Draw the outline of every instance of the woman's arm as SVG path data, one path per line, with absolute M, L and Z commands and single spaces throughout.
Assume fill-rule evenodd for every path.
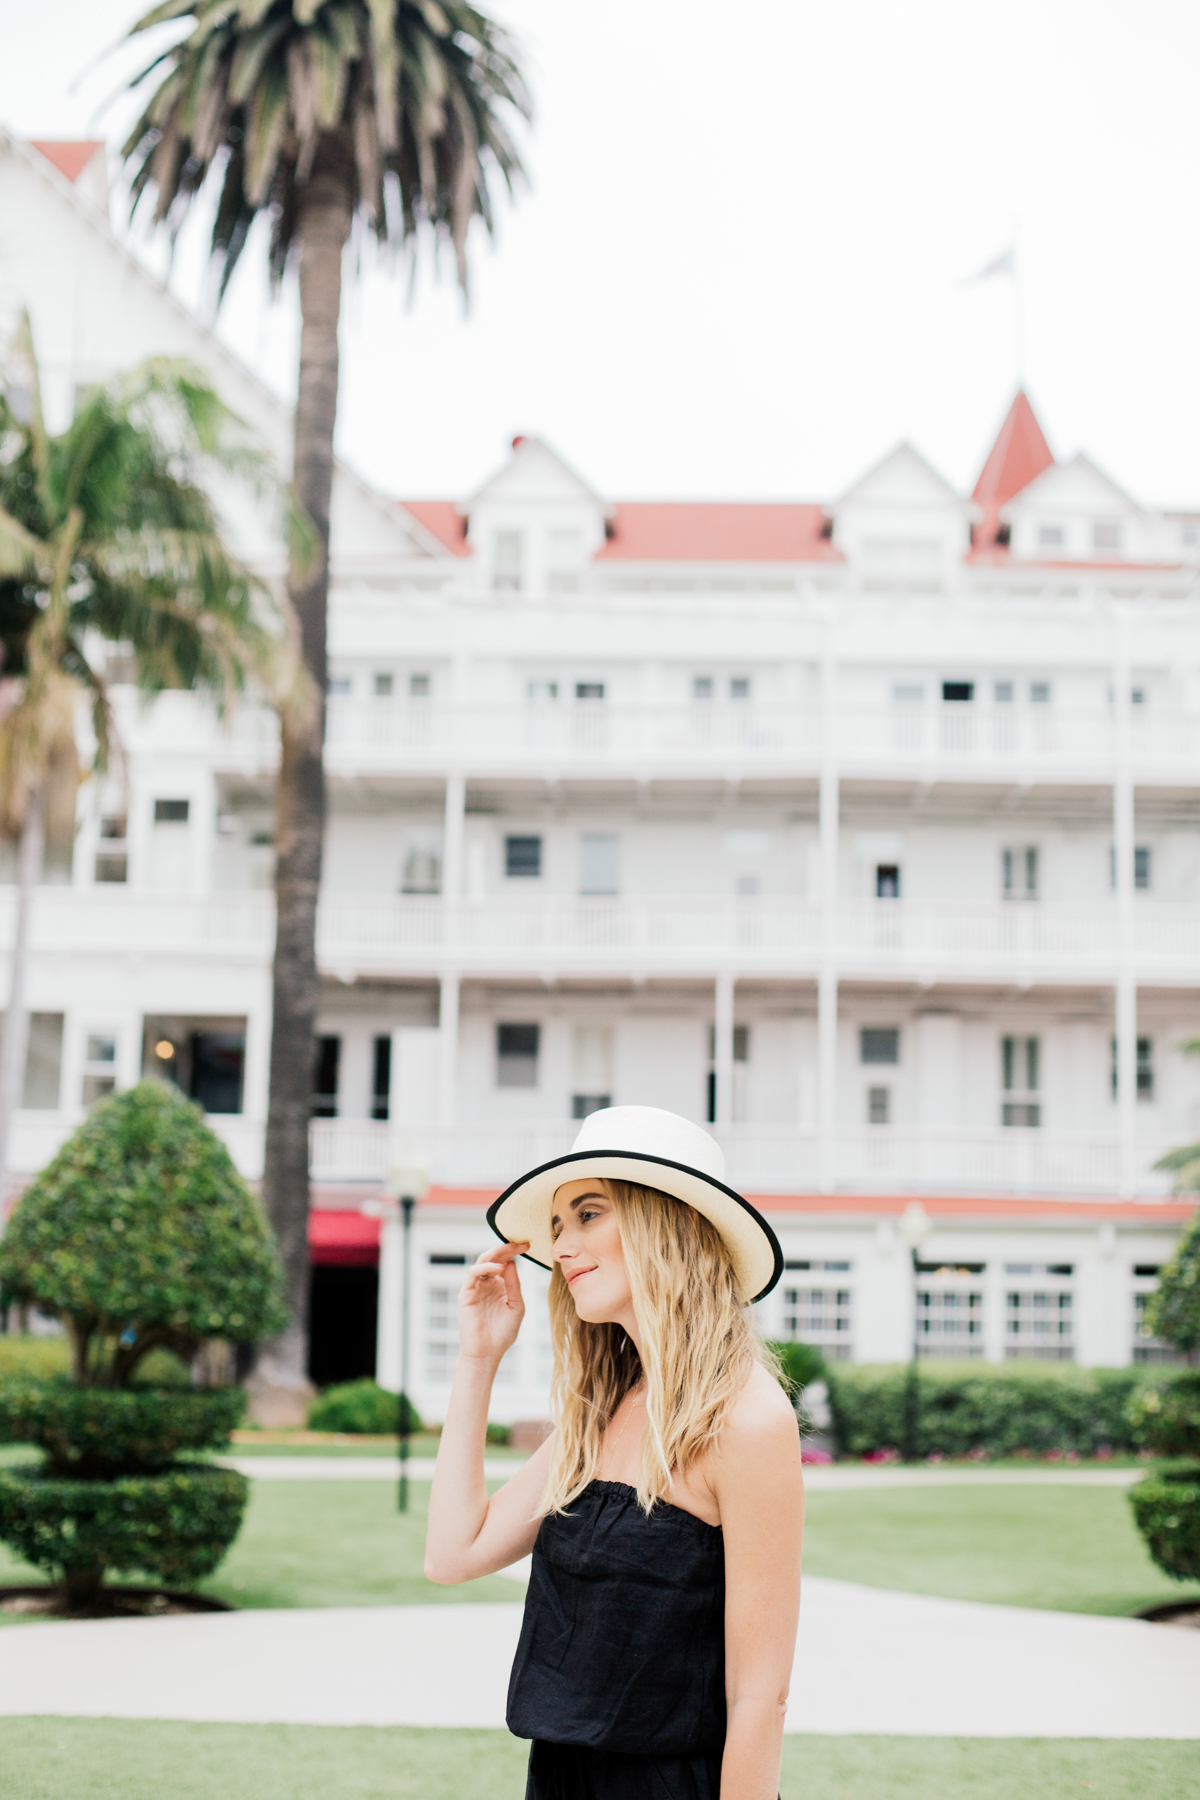
M 719 1450 L 707 1473 L 719 1505 L 725 1545 L 726 1579 L 726 1689 L 728 1720 L 719 1800 L 777 1800 L 783 1727 L 798 1624 L 804 1502 L 799 1435 L 795 1415 L 784 1393 L 765 1370 L 756 1369 L 722 1432 Z
M 518 1334 L 524 1310 L 514 1259 L 525 1246 L 503 1244 L 484 1254 L 467 1276 L 459 1297 L 460 1350 L 448 1411 L 439 1446 L 428 1515 L 425 1574 L 437 1584 L 456 1584 L 504 1568 L 530 1551 L 539 1525 L 537 1505 L 545 1480 L 549 1454 L 548 1440 L 510 1482 L 489 1498 L 483 1469 L 489 1400 L 499 1362 Z

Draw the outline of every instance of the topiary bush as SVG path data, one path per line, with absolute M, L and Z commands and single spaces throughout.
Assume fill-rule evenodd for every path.
M 1091 1456 L 1099 1450 L 1132 1451 L 1141 1445 L 1127 1411 L 1130 1399 L 1147 1378 L 1135 1369 L 1080 1368 L 1070 1365 L 947 1363 L 928 1361 L 919 1366 L 916 1454 L 958 1456 L 980 1451 L 994 1457 L 1062 1451 Z M 869 1456 L 904 1444 L 907 1365 L 858 1365 L 834 1362 L 825 1369 L 832 1420 L 840 1453 L 856 1457 Z
M 1179 1580 L 1191 1580 L 1200 1577 L 1200 1466 L 1192 1460 L 1177 1464 L 1168 1464 L 1135 1485 L 1129 1493 L 1136 1523 L 1156 1564 L 1169 1576 Z
M 379 1386 L 373 1379 L 363 1379 L 327 1388 L 310 1406 L 307 1421 L 309 1428 L 314 1430 L 357 1435 L 394 1435 L 400 1431 L 402 1397 Z M 421 1432 L 422 1423 L 412 1403 L 404 1399 L 407 1410 L 407 1428 L 410 1433 Z
M 0 1282 L 6 1295 L 62 1319 L 70 1346 L 71 1380 L 0 1379 L 0 1438 L 41 1444 L 47 1454 L 43 1466 L 6 1470 L 0 1480 L 0 1538 L 27 1559 L 59 1576 L 68 1610 L 97 1605 L 106 1568 L 138 1571 L 169 1582 L 194 1581 L 214 1569 L 239 1528 L 249 1486 L 231 1471 L 174 1458 L 221 1447 L 243 1412 L 240 1391 L 133 1384 L 134 1373 L 164 1360 L 180 1374 L 207 1341 L 253 1342 L 285 1325 L 278 1252 L 261 1211 L 200 1109 L 163 1083 L 148 1082 L 98 1105 L 21 1197 L 0 1247 Z

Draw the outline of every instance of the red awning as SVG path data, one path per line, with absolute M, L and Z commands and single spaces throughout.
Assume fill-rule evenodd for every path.
M 376 1267 L 379 1260 L 380 1221 L 355 1210 L 314 1209 L 309 1212 L 308 1233 L 311 1266 L 349 1266 Z

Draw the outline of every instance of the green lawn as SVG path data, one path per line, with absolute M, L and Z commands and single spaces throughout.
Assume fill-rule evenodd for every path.
M 522 1800 L 527 1746 L 502 1732 L 284 1726 L 247 1726 L 17 1718 L 0 1720 L 0 1758 L 7 1800 L 213 1800 L 329 1800 Z M 1010 1800 L 1030 1794 L 1041 1800 L 1137 1800 L 1194 1800 L 1200 1780 L 1200 1752 L 1196 1744 L 1140 1741 L 870 1738 L 803 1737 L 785 1740 L 782 1800 Z
M 1091 1613 L 1127 1614 L 1151 1605 L 1200 1595 L 1200 1585 L 1173 1583 L 1155 1567 L 1134 1525 L 1126 1493 L 1121 1489 L 1074 1487 L 961 1487 L 818 1493 L 808 1496 L 805 1553 L 805 1571 L 882 1587 L 972 1600 Z

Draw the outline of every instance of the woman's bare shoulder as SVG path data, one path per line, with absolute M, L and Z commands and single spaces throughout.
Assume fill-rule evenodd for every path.
M 784 1390 L 768 1369 L 756 1363 L 741 1391 L 731 1406 L 722 1431 L 722 1439 L 735 1444 L 743 1451 L 761 1444 L 764 1448 L 773 1447 L 798 1437 L 796 1415 Z

